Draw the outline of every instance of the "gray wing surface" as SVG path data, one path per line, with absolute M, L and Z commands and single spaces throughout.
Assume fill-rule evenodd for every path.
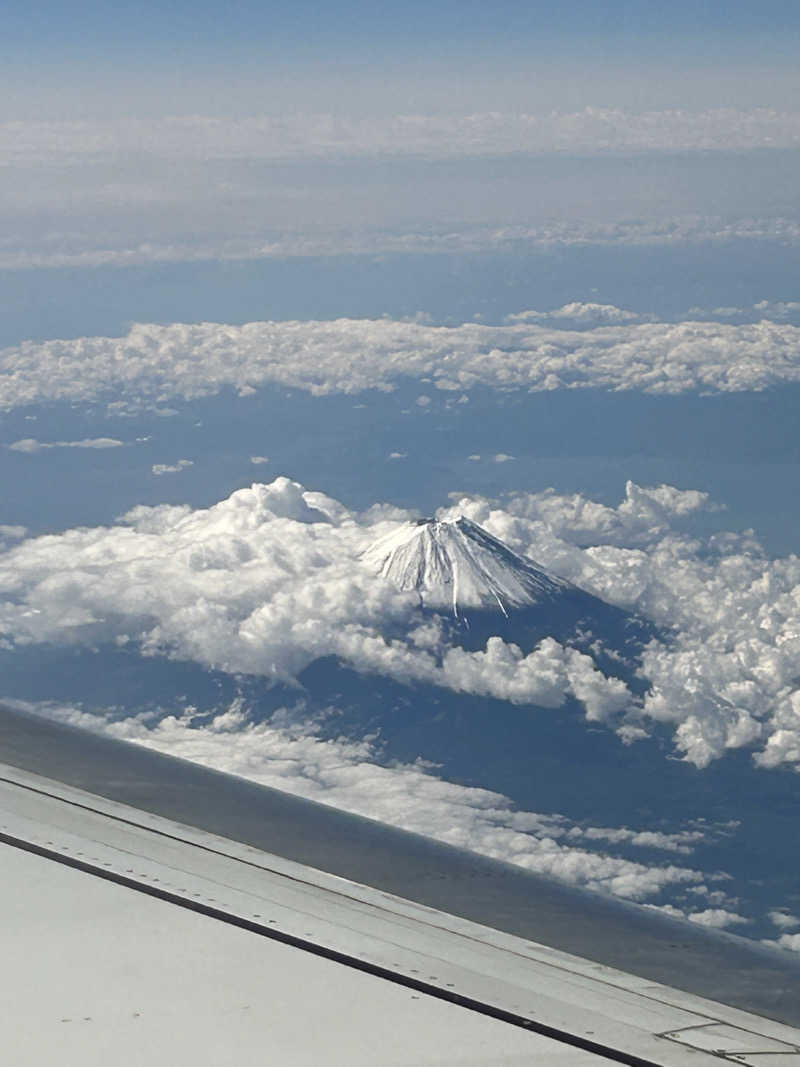
M 323 1064 L 576 1064 L 610 1062 L 677 1067 L 705 1063 L 800 1064 L 800 962 L 789 953 L 704 929 L 346 813 L 135 746 L 0 707 L 0 832 L 6 923 L 4 955 L 20 973 L 10 1003 L 22 1038 L 14 1063 L 100 1063 L 112 1048 L 119 1063 L 234 1063 Z

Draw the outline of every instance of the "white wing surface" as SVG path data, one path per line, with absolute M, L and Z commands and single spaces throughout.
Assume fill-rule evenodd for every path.
M 406 834 L 139 749 L 2 711 L 0 722 L 0 861 L 2 868 L 5 1054 L 13 1065 L 175 1064 L 398 1065 L 624 1064 L 678 1067 L 729 1062 L 782 1067 L 800 1063 L 799 968 L 789 955 L 679 924 Z M 604 961 L 611 938 L 630 952 L 631 970 Z M 567 926 L 585 943 L 586 953 L 565 950 Z M 257 837 L 286 846 L 271 851 L 255 842 Z M 309 851 L 319 853 L 319 864 L 299 861 Z M 653 976 L 676 974 L 674 985 Z M 342 875 L 347 866 L 362 877 Z

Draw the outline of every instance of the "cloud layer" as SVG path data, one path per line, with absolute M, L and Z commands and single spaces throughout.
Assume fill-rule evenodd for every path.
M 188 160 L 254 160 L 269 161 L 411 155 L 432 159 L 572 151 L 579 152 L 701 151 L 799 147 L 800 143 L 800 113 L 764 108 L 750 109 L 672 110 L 637 112 L 590 107 L 578 112 L 541 114 L 487 112 L 464 115 L 399 115 L 376 118 L 354 118 L 321 114 L 227 118 L 196 116 L 95 121 L 19 121 L 0 124 L 0 155 L 6 166 L 54 165 L 71 166 L 84 162 L 107 163 L 121 158 Z
M 558 707 L 571 695 L 583 701 L 589 718 L 604 719 L 625 707 L 630 695 L 622 682 L 604 677 L 589 656 L 549 638 L 528 652 L 492 637 L 484 651 L 470 652 L 443 644 L 440 634 L 423 620 L 417 594 L 400 592 L 388 582 L 374 577 L 359 557 L 372 540 L 396 524 L 384 521 L 358 522 L 337 503 L 281 477 L 271 484 L 239 491 L 209 510 L 163 507 L 134 509 L 125 526 L 72 531 L 27 542 L 16 553 L 0 557 L 0 591 L 9 597 L 0 608 L 0 628 L 17 641 L 136 642 L 153 651 L 168 653 L 230 672 L 290 680 L 317 658 L 333 654 L 363 670 L 384 674 L 404 682 L 418 681 L 524 704 Z M 384 635 L 393 627 L 407 634 L 392 640 Z
M 123 267 L 149 264 L 199 262 L 218 260 L 229 262 L 282 258 L 365 255 L 442 254 L 468 255 L 477 252 L 513 252 L 525 247 L 537 251 L 577 247 L 634 247 L 689 246 L 736 241 L 772 242 L 784 247 L 800 244 L 800 224 L 794 219 L 779 215 L 720 217 L 706 213 L 642 219 L 625 217 L 603 222 L 575 217 L 521 223 L 517 220 L 496 221 L 493 225 L 455 224 L 418 227 L 388 219 L 382 227 L 367 227 L 363 222 L 345 228 L 332 224 L 300 231 L 250 219 L 248 224 L 231 224 L 224 233 L 209 232 L 208 219 L 214 215 L 206 211 L 201 223 L 165 232 L 160 216 L 150 223 L 143 240 L 141 219 L 116 218 L 114 226 L 98 230 L 86 221 L 35 233 L 15 231 L 18 222 L 10 217 L 0 243 L 0 269 Z
M 216 324 L 137 325 L 123 338 L 93 337 L 25 344 L 0 351 L 0 408 L 55 401 L 91 402 L 105 397 L 160 404 L 167 398 L 194 398 L 233 388 L 245 393 L 273 382 L 321 394 L 392 388 L 404 380 L 431 380 L 439 390 L 460 392 L 479 385 L 499 389 L 552 390 L 562 388 L 598 388 L 672 394 L 701 390 L 706 392 L 756 390 L 800 380 L 800 327 L 768 320 L 746 324 L 693 321 L 675 323 L 627 321 L 585 328 L 587 321 L 625 319 L 625 313 L 606 305 L 573 304 L 550 314 L 583 328 L 523 322 L 494 327 L 471 323 L 449 328 L 389 320 L 340 320 L 320 322 L 254 322 L 239 326 Z
M 711 505 L 705 494 L 666 487 L 644 489 L 629 483 L 625 500 L 615 510 L 577 495 L 566 497 L 551 493 L 515 495 L 499 506 L 489 501 L 462 499 L 452 511 L 468 516 L 521 552 L 533 555 L 551 569 L 620 607 L 636 611 L 673 632 L 671 643 L 652 641 L 645 653 L 641 669 L 650 686 L 640 711 L 642 726 L 649 720 L 672 725 L 678 750 L 699 768 L 734 748 L 760 746 L 755 762 L 765 767 L 800 762 L 800 692 L 797 688 L 796 658 L 800 655 L 800 558 L 767 559 L 752 535 L 718 534 L 704 543 L 675 531 L 672 524 L 684 513 Z M 637 732 L 632 717 L 620 732 L 633 739 Z
M 571 696 L 582 704 L 588 719 L 607 723 L 628 743 L 646 735 L 656 723 L 671 728 L 678 753 L 701 768 L 731 749 L 750 748 L 761 767 L 800 763 L 800 698 L 796 666 L 800 652 L 800 559 L 768 560 L 751 536 L 715 535 L 704 543 L 678 532 L 680 517 L 712 505 L 706 494 L 664 486 L 647 489 L 629 483 L 624 501 L 614 509 L 578 495 L 518 494 L 500 502 L 468 497 L 440 513 L 444 518 L 466 515 L 517 550 L 608 601 L 652 619 L 670 637 L 647 646 L 641 667 L 649 689 L 637 699 L 620 680 L 604 676 L 591 655 L 548 638 L 532 648 L 521 648 L 492 636 L 484 649 L 468 652 L 447 642 L 440 628 L 423 618 L 416 593 L 403 592 L 369 572 L 360 559 L 367 546 L 412 516 L 402 510 L 377 507 L 362 515 L 351 514 L 338 502 L 281 477 L 269 485 L 254 484 L 209 509 L 169 506 L 135 508 L 119 526 L 77 530 L 26 540 L 0 554 L 0 633 L 13 642 L 135 643 L 146 652 L 173 655 L 229 672 L 289 680 L 320 656 L 334 655 L 363 671 L 528 705 L 558 708 Z
M 298 114 L 223 118 L 203 115 L 89 121 L 19 121 L 0 124 L 0 269 L 87 267 L 299 256 L 472 251 L 586 244 L 670 244 L 741 237 L 798 242 L 798 219 L 785 190 L 797 182 L 793 149 L 800 147 L 800 112 L 754 109 L 631 111 L 589 107 L 580 111 L 536 114 L 496 111 L 458 115 L 447 113 L 355 118 L 342 115 Z M 729 152 L 737 152 L 737 183 L 729 183 Z

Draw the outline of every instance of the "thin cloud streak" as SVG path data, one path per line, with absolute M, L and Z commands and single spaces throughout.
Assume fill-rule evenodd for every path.
M 643 220 L 622 218 L 609 222 L 570 220 L 546 220 L 535 224 L 455 225 L 417 229 L 390 227 L 308 227 L 303 232 L 252 225 L 239 234 L 235 225 L 223 235 L 176 232 L 168 239 L 154 229 L 150 240 L 141 240 L 141 224 L 124 238 L 125 224 L 119 224 L 113 237 L 76 224 L 64 232 L 45 232 L 15 236 L 11 218 L 0 244 L 0 270 L 21 270 L 141 266 L 149 264 L 256 261 L 261 260 L 361 255 L 436 255 L 518 251 L 522 247 L 537 252 L 576 247 L 626 248 L 691 246 L 736 241 L 773 242 L 784 248 L 800 244 L 800 222 L 780 216 L 728 218 L 692 215 Z
M 464 115 L 400 115 L 378 118 L 358 118 L 321 114 L 228 118 L 194 116 L 96 121 L 19 121 L 0 124 L 0 157 L 6 166 L 59 165 L 106 162 L 122 156 L 187 160 L 253 160 L 276 161 L 304 159 L 417 156 L 432 159 L 562 152 L 723 151 L 800 147 L 800 112 L 761 108 L 746 110 L 720 108 L 703 111 L 673 110 L 639 112 L 590 107 L 577 112 L 540 114 L 487 112 Z

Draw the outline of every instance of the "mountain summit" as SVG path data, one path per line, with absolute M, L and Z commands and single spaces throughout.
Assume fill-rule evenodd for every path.
M 457 618 L 467 609 L 498 610 L 508 618 L 510 611 L 557 599 L 575 588 L 571 583 L 551 575 L 530 561 L 518 555 L 475 523 L 462 517 L 454 521 L 422 520 L 405 524 L 370 547 L 364 554 L 364 561 L 375 573 L 387 578 L 401 589 L 418 591 L 426 607 L 435 608 L 449 607 Z

